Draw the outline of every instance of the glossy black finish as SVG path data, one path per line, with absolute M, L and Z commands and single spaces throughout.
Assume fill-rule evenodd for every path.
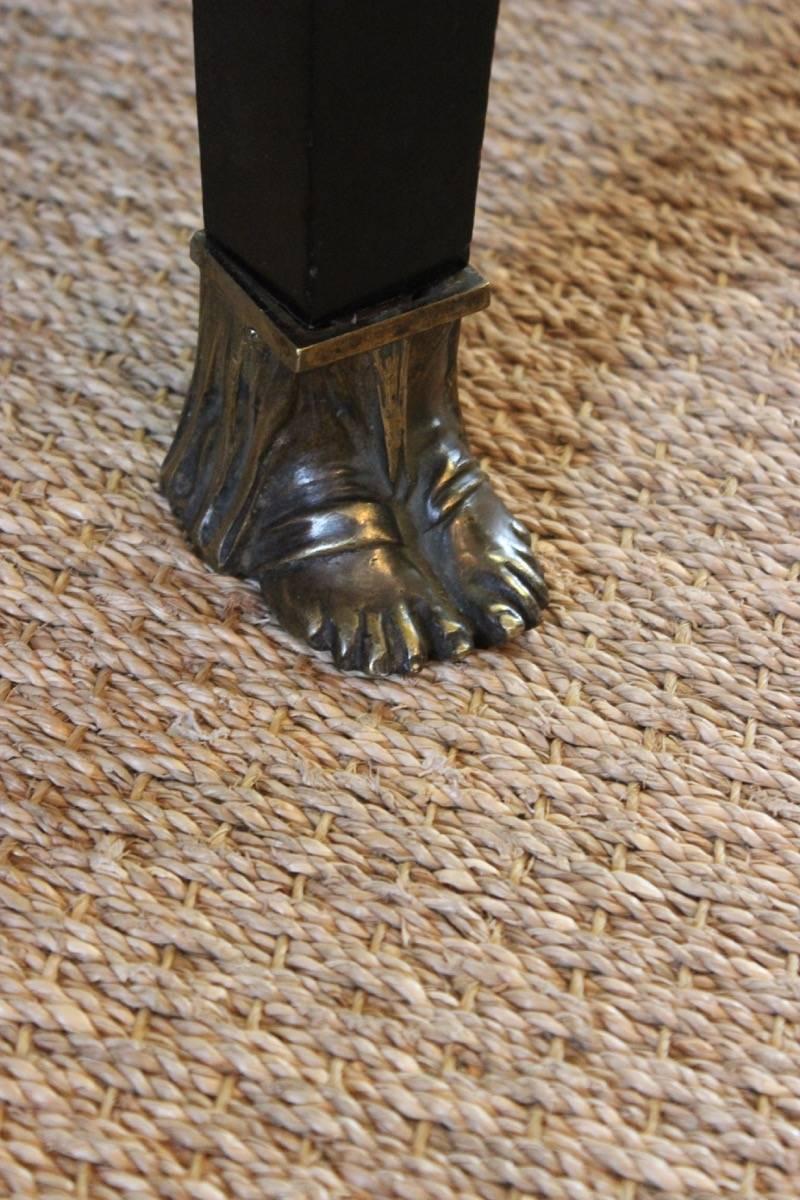
M 198 111 L 206 231 L 305 321 L 319 324 L 333 316 L 428 283 L 468 262 L 498 0 L 224 0 L 194 0 Z

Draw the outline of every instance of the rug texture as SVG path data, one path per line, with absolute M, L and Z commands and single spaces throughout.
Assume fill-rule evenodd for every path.
M 566 1200 L 797 1196 L 800 1192 L 800 632 L 800 359 L 800 17 L 795 0 L 506 0 L 501 19 L 473 260 L 497 285 L 492 309 L 465 324 L 463 395 L 469 431 L 502 495 L 533 531 L 555 596 L 541 628 L 509 648 L 430 668 L 412 682 L 345 677 L 275 627 L 250 584 L 213 575 L 188 550 L 155 487 L 190 375 L 198 293 L 187 240 L 201 222 L 187 0 L 29 0 L 4 6 L 3 243 L 0 780 L 0 1196 L 54 1200 L 367 1200 Z

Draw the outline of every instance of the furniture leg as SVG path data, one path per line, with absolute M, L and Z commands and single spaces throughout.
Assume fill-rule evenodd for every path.
M 498 0 L 228 0 L 195 0 L 195 45 L 205 232 L 194 239 L 193 254 L 201 272 L 200 322 L 195 370 L 178 432 L 163 469 L 162 487 L 191 541 L 214 568 L 258 579 L 267 603 L 284 626 L 317 648 L 330 650 L 339 666 L 376 674 L 417 670 L 427 658 L 460 658 L 475 645 L 497 644 L 535 624 L 547 594 L 524 529 L 502 506 L 469 452 L 459 419 L 456 368 L 460 320 L 488 303 L 488 285 L 467 265 Z

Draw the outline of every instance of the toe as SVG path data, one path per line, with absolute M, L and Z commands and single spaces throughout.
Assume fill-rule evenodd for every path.
M 371 613 L 366 616 L 365 628 L 362 641 L 360 668 L 363 672 L 376 676 L 385 675 L 391 672 L 390 656 L 380 613 Z
M 548 602 L 548 592 L 547 585 L 539 564 L 531 553 L 522 553 L 513 560 L 512 566 L 515 572 L 535 598 L 540 609 L 546 607 Z
M 318 599 L 298 594 L 293 576 L 275 572 L 264 572 L 259 579 L 262 594 L 268 606 L 283 627 L 294 636 L 308 642 L 315 650 L 332 651 L 336 638 L 336 626 L 329 613 L 323 612 L 322 605 Z
M 335 636 L 335 629 L 332 621 L 328 618 L 323 620 L 317 625 L 310 629 L 306 634 L 306 639 L 311 647 L 316 650 L 329 651 L 332 649 Z
M 436 606 L 426 614 L 425 625 L 431 648 L 432 656 L 442 661 L 461 660 L 472 650 L 474 643 L 472 631 L 455 609 Z
M 315 602 L 310 606 L 308 611 L 305 615 L 305 620 L 302 635 L 314 649 L 330 650 L 333 644 L 335 630 L 332 620 L 322 612 L 321 605 Z
M 332 649 L 335 665 L 341 670 L 356 670 L 360 668 L 359 654 L 361 643 L 361 615 L 357 613 L 340 615 L 337 625 L 336 633 Z
M 509 525 L 514 535 L 516 544 L 512 548 L 507 545 L 506 550 L 512 549 L 511 553 L 507 554 L 508 560 L 514 571 L 532 594 L 540 608 L 546 607 L 548 596 L 547 589 L 543 574 L 532 550 L 530 534 L 524 525 L 516 518 L 510 518 Z
M 529 627 L 538 623 L 540 607 L 537 599 L 535 582 L 527 571 L 517 563 L 512 561 L 503 565 L 498 572 L 502 586 L 501 590 L 523 617 Z
M 384 627 L 387 643 L 390 648 L 390 669 L 395 672 L 406 673 L 415 673 L 420 670 L 427 657 L 427 645 L 420 627 L 415 620 L 407 603 L 403 601 L 395 605 L 384 618 Z
M 476 624 L 476 642 L 483 646 L 500 645 L 521 635 L 529 625 L 516 608 L 503 602 L 486 603 Z

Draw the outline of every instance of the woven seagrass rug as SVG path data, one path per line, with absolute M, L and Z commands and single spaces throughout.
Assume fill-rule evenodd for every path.
M 542 627 L 511 647 L 429 670 L 412 682 L 345 677 L 276 628 L 250 584 L 212 575 L 188 551 L 155 487 L 191 370 L 198 284 L 186 245 L 200 218 L 188 1 L 14 0 L 4 11 L 0 577 L 0 1196 L 57 1200 L 326 1200 L 539 1200 L 783 1197 L 800 1195 L 800 679 L 800 407 L 800 16 L 794 0 L 506 0 L 499 35 L 473 260 L 497 285 L 492 310 L 466 324 L 462 388 L 470 434 L 503 496 L 533 531 L 555 595 Z

